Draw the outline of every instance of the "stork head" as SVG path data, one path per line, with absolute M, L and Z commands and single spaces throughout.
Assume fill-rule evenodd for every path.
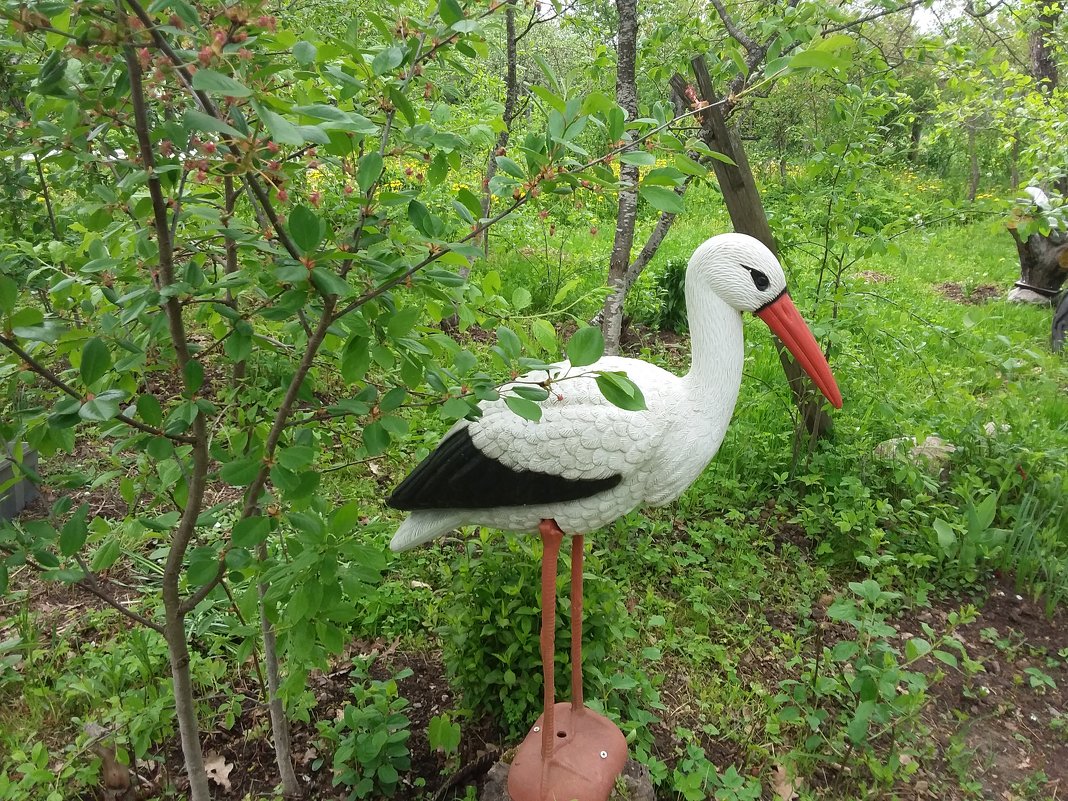
M 687 272 L 687 286 L 713 292 L 737 312 L 751 312 L 762 319 L 780 339 L 827 399 L 838 409 L 842 404 L 841 395 L 826 359 L 805 322 L 788 294 L 784 272 L 777 258 L 763 243 L 748 235 L 728 233 L 712 237 L 697 248 L 689 262 Z

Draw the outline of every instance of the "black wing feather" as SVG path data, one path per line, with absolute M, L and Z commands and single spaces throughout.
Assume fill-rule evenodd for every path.
M 485 455 L 474 444 L 466 426 L 449 436 L 406 477 L 387 500 L 389 507 L 406 511 L 455 508 L 476 509 L 564 502 L 588 497 L 617 486 L 623 478 L 620 474 L 598 479 L 570 479 L 557 475 L 535 471 L 513 469 Z

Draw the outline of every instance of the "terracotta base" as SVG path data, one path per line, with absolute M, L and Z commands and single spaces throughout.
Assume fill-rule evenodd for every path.
M 519 748 L 508 775 L 508 793 L 514 801 L 607 801 L 615 783 L 628 759 L 625 737 L 613 722 L 585 707 L 573 710 L 570 703 L 562 702 L 554 706 L 555 728 L 552 755 L 546 764 L 542 758 L 543 716 L 539 718 Z

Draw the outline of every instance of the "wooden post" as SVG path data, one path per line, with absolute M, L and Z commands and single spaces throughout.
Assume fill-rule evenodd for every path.
M 778 257 L 778 250 L 744 149 L 737 135 L 728 128 L 714 92 L 710 76 L 703 56 L 696 56 L 691 62 L 697 85 L 697 96 L 708 103 L 709 107 L 702 115 L 702 139 L 707 146 L 731 159 L 735 165 L 712 159 L 712 165 L 734 228 L 759 240 Z M 801 414 L 810 443 L 829 434 L 832 427 L 831 416 L 825 411 L 822 398 L 802 369 L 793 359 L 777 336 L 774 341 L 797 407 Z M 671 80 L 671 85 L 680 96 L 685 98 L 689 87 L 685 79 L 676 74 Z

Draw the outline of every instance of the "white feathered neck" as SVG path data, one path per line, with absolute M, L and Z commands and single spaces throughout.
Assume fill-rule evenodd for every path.
M 695 411 L 715 420 L 725 428 L 734 410 L 740 387 L 744 357 L 743 324 L 741 314 L 730 306 L 697 277 L 692 269 L 687 271 L 685 288 L 691 343 L 691 369 L 683 379 Z

